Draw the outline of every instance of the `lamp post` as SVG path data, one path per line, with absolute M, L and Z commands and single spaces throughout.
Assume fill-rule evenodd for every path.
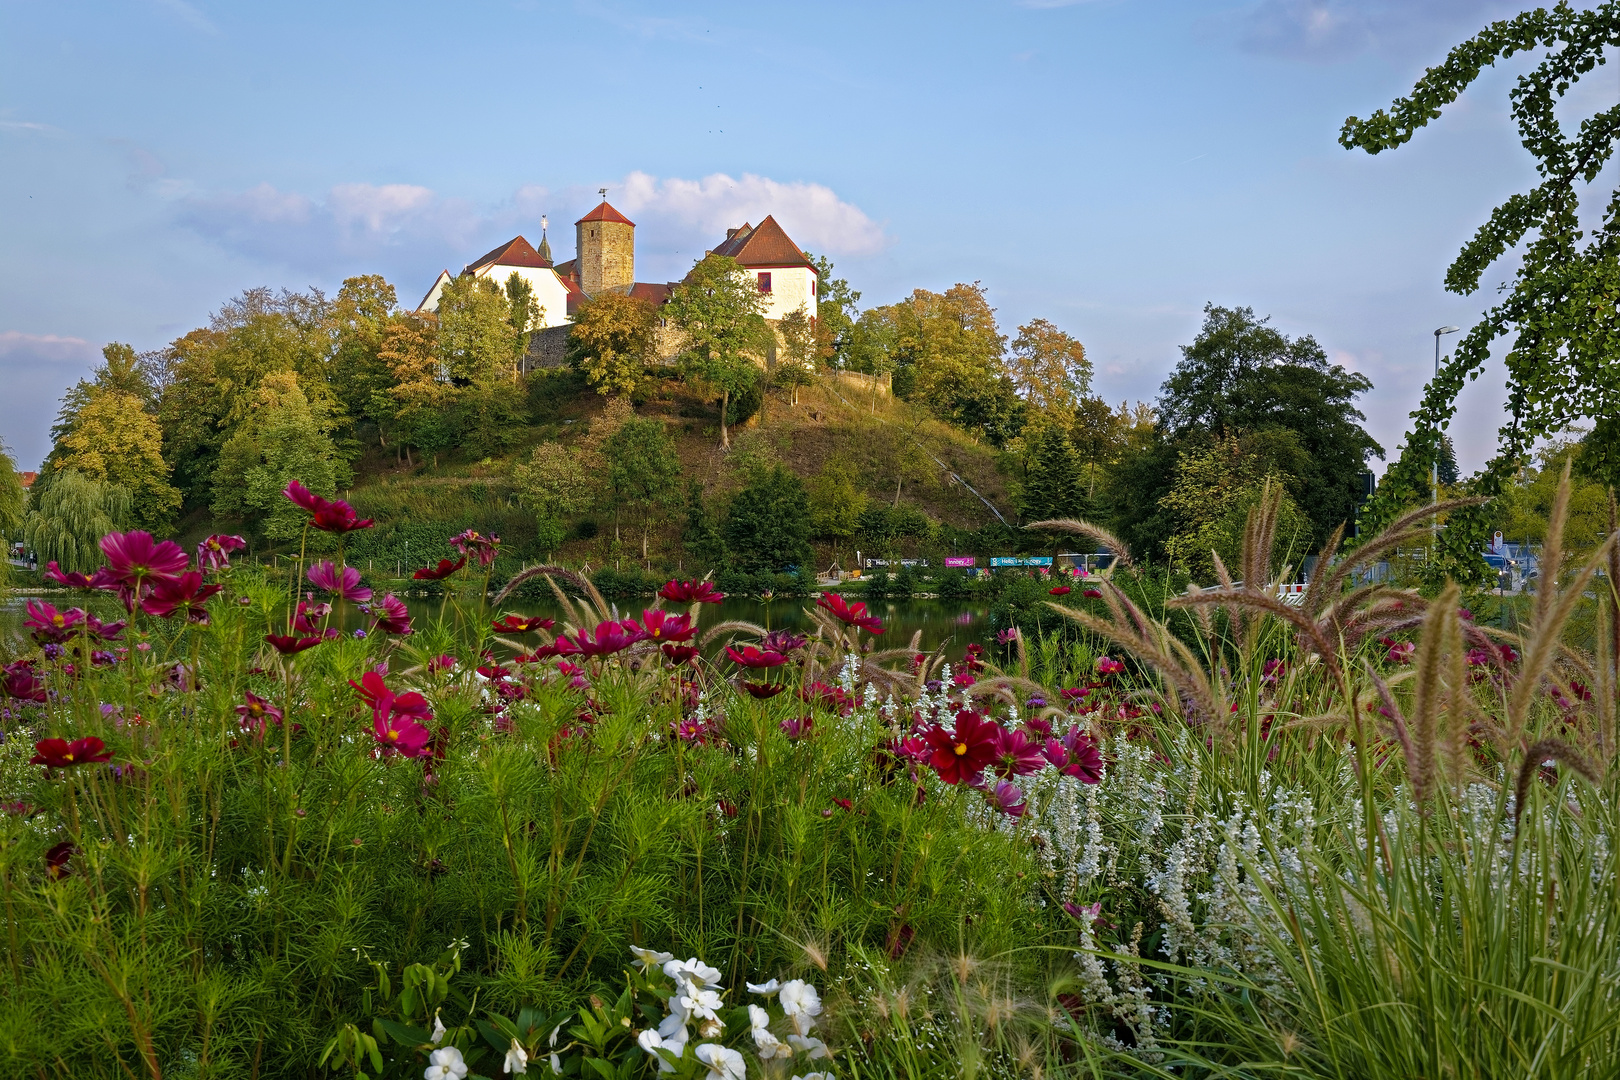
M 1448 325 L 1434 330 L 1435 348 L 1434 377 L 1437 382 L 1439 371 L 1441 336 L 1459 332 L 1460 327 Z M 1431 482 L 1432 502 L 1438 504 L 1438 460 L 1439 448 L 1438 443 L 1431 464 Z M 1438 521 L 1437 517 L 1431 517 L 1431 534 L 1437 547 Z

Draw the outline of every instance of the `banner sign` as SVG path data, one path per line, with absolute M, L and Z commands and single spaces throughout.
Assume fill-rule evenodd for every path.
M 948 568 L 963 568 L 976 566 L 976 557 L 972 556 L 948 556 L 944 558 L 944 566 Z
M 1053 559 L 1048 556 L 1033 556 L 1029 557 L 991 557 L 990 564 L 992 568 L 1011 567 L 1051 567 Z

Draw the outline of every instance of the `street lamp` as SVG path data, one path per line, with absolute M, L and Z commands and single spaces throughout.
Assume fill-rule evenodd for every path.
M 1435 347 L 1434 378 L 1438 380 L 1440 360 L 1441 336 L 1459 332 L 1460 327 L 1448 325 L 1434 330 Z M 1431 464 L 1431 489 L 1434 503 L 1438 504 L 1438 462 L 1439 448 L 1438 443 Z M 1438 522 L 1437 517 L 1431 517 L 1431 532 L 1437 544 Z

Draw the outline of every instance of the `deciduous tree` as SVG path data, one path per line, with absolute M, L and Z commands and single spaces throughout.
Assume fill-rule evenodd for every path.
M 606 442 L 603 453 L 615 522 L 615 539 L 618 539 L 618 522 L 621 512 L 629 516 L 640 526 L 642 559 L 647 560 L 649 535 L 656 518 L 680 503 L 680 464 L 675 445 L 660 421 L 635 416 L 622 425 Z
M 153 531 L 166 528 L 181 504 L 180 492 L 169 483 L 171 468 L 162 456 L 162 434 L 157 419 L 146 410 L 145 402 L 133 394 L 117 390 L 95 388 L 82 408 L 72 417 L 70 429 L 58 443 L 52 455 L 55 469 L 77 471 L 92 480 L 121 487 L 132 495 L 134 522 Z
M 729 257 L 709 255 L 697 263 L 684 281 L 673 289 L 666 310 L 670 321 L 684 336 L 683 361 L 688 374 L 714 388 L 721 401 L 721 447 L 730 447 L 727 416 L 732 400 L 758 385 L 761 370 L 753 357 L 762 356 L 773 340 L 772 332 L 763 315 L 767 303 L 755 279 Z
M 36 481 L 24 527 L 25 541 L 44 564 L 54 559 L 65 572 L 91 573 L 102 565 L 103 557 L 97 543 L 107 533 L 121 530 L 133 525 L 130 492 L 117 485 L 100 482 L 70 468 L 44 474 Z
M 580 304 L 568 333 L 567 359 L 602 396 L 628 395 L 636 388 L 653 356 L 658 317 L 652 306 L 644 301 L 616 291 L 606 291 Z
M 1008 371 L 1019 394 L 1035 408 L 1066 424 L 1072 422 L 1077 402 L 1090 392 L 1092 364 L 1080 342 L 1046 319 L 1036 319 L 1021 327 L 1012 343 L 1007 362 Z

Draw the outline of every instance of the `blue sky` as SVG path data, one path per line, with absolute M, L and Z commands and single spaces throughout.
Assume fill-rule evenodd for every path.
M 413 305 L 443 266 L 455 269 L 549 215 L 558 259 L 572 253 L 572 221 L 593 204 L 597 187 L 638 223 L 637 278 L 673 279 L 732 225 L 773 212 L 802 247 L 829 255 L 870 304 L 962 281 L 982 281 L 1007 333 L 1034 316 L 1048 317 L 1086 343 L 1108 399 L 1150 399 L 1199 325 L 1204 302 L 1250 305 L 1290 333 L 1313 333 L 1335 359 L 1370 376 L 1369 430 L 1393 451 L 1432 362 L 1433 327 L 1474 322 L 1490 297 L 1453 298 L 1439 287 L 1445 266 L 1491 208 L 1534 176 L 1507 117 L 1507 91 L 1524 61 L 1503 65 L 1405 149 L 1373 158 L 1336 146 L 1342 120 L 1385 106 L 1453 44 L 1519 7 L 1490 0 L 1147 0 L 817 3 L 533 2 L 241 4 L 192 0 L 0 2 L 0 435 L 27 468 L 43 458 L 58 397 L 112 339 L 152 349 L 195 326 L 243 287 L 335 288 L 346 275 L 382 272 Z M 1492 450 L 1503 395 L 1499 369 L 1468 387 L 1454 431 L 1465 470 Z M 1613 101 L 1611 67 L 1573 105 Z

